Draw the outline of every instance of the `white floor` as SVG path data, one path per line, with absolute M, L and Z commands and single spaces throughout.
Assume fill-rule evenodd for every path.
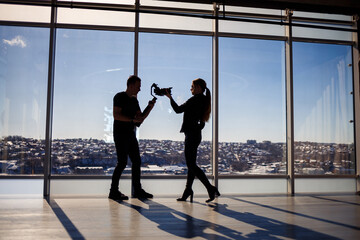
M 48 201 L 41 198 L 11 197 L 4 195 L 0 195 L 0 239 L 165 239 L 289 239 L 360 239 L 360 196 L 354 195 L 314 195 L 289 197 L 285 196 L 222 196 L 210 204 L 205 203 L 206 198 L 200 198 L 195 196 L 194 203 L 186 202 L 176 202 L 175 197 L 167 198 L 155 198 L 151 200 L 142 201 L 138 199 L 131 199 L 121 202 L 116 202 L 103 197 L 77 197 L 55 198 Z

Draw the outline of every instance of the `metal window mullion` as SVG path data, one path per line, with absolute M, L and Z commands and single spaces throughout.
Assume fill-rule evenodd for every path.
M 294 195 L 295 191 L 294 168 L 294 120 L 293 97 L 293 60 L 292 29 L 292 10 L 287 9 L 287 20 L 286 20 L 288 24 L 285 26 L 287 39 L 285 48 L 286 60 L 286 134 L 287 138 L 286 141 L 287 163 L 287 191 L 289 195 Z
M 219 90 L 218 86 L 219 78 L 219 37 L 218 39 L 219 23 L 218 17 L 219 11 L 219 6 L 214 2 L 214 14 L 216 18 L 213 21 L 213 35 L 212 68 L 212 84 L 213 86 L 212 111 L 212 162 L 213 184 L 218 188 L 218 108 Z
M 135 5 L 135 22 L 134 39 L 134 75 L 138 76 L 138 57 L 139 39 L 139 7 L 140 5 L 139 0 L 136 0 Z
M 44 172 L 44 189 L 43 193 L 44 197 L 48 197 L 50 194 L 50 190 L 51 164 L 52 166 L 51 159 L 51 146 L 52 132 L 53 102 L 54 82 L 55 60 L 56 31 L 56 27 L 57 9 L 55 6 L 56 1 L 52 0 L 51 17 L 50 31 L 49 50 L 48 75 L 47 98 L 46 119 L 45 142 L 45 149 Z
M 354 132 L 355 156 L 356 178 L 356 191 L 359 195 L 360 191 L 360 135 L 360 78 L 359 65 L 360 61 L 359 56 L 359 31 L 358 27 L 359 25 L 359 21 L 358 16 L 354 16 L 355 28 L 357 29 L 357 33 L 353 33 L 353 40 L 354 44 L 352 50 L 353 54 L 353 90 L 354 96 L 353 94 L 354 100 Z

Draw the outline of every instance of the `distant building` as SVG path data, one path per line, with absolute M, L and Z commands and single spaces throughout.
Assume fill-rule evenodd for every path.
M 312 175 L 321 175 L 325 173 L 325 171 L 323 169 L 319 168 L 303 168 L 302 170 L 303 174 Z
M 94 175 L 104 174 L 104 171 L 102 166 L 94 166 L 96 167 L 91 166 L 87 166 L 85 167 L 75 167 L 75 174 L 96 174 Z
M 59 166 L 56 170 L 58 174 L 70 174 L 72 173 L 71 168 L 69 165 L 64 165 L 66 166 Z

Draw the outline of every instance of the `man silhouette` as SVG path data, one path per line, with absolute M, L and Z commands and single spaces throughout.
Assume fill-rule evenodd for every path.
M 154 106 L 156 99 L 149 101 L 148 105 L 142 113 L 137 99 L 137 95 L 141 87 L 141 79 L 138 77 L 133 75 L 128 78 L 126 91 L 120 92 L 115 95 L 113 101 L 113 110 L 114 124 L 113 133 L 118 162 L 113 173 L 111 187 L 109 195 L 109 198 L 115 200 L 128 200 L 128 197 L 119 191 L 119 182 L 121 175 L 127 164 L 127 159 L 129 156 L 132 163 L 132 179 L 133 197 L 140 198 L 151 198 L 154 196 L 146 192 L 141 188 L 140 178 L 141 170 L 140 172 L 141 161 L 138 142 L 135 131 L 149 114 Z

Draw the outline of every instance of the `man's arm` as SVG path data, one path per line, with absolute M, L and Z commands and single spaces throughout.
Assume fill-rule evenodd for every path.
M 126 122 L 130 122 L 134 120 L 132 119 L 131 118 L 127 116 L 122 114 L 122 109 L 123 108 L 119 107 L 114 106 L 113 109 L 113 116 L 115 120 Z
M 150 101 L 149 102 L 147 106 L 141 114 L 140 112 L 140 116 L 143 118 L 142 121 L 145 120 L 145 119 L 149 114 L 153 108 L 155 104 L 156 100 L 157 99 L 154 99 Z

